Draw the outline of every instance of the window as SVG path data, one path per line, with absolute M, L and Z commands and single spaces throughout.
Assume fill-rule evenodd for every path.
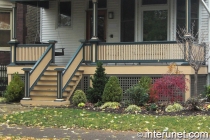
M 167 4 L 167 0 L 142 0 L 142 5 L 146 5 L 155 4 Z M 183 1 L 184 1 L 185 0 L 183 0 Z
M 58 5 L 59 5 L 58 10 L 58 14 L 59 12 L 58 17 L 58 26 L 71 26 L 71 1 L 66 1 L 68 0 L 64 1 L 65 0 L 61 1 L 60 1 Z
M 9 47 L 8 41 L 9 42 L 11 38 L 11 32 L 10 17 L 10 12 L 0 12 L 0 47 Z
M 168 14 L 167 10 L 155 10 L 153 11 L 144 11 L 143 14 L 143 41 L 166 41 L 167 39 L 167 20 Z
M 177 29 L 184 28 L 186 28 L 186 2 L 182 0 L 177 0 Z M 191 0 L 191 24 L 194 25 L 193 30 L 194 36 L 198 31 L 198 27 L 199 11 L 199 1 L 197 0 Z
M 122 0 L 121 3 L 121 42 L 134 42 L 135 28 L 135 0 Z

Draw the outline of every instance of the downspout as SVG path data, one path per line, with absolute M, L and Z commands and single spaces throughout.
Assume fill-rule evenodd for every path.
M 17 20 L 16 22 L 17 18 L 17 4 L 15 3 L 12 10 L 13 19 L 12 22 L 12 29 L 13 27 L 12 34 L 12 39 L 15 40 L 16 40 L 16 24 Z

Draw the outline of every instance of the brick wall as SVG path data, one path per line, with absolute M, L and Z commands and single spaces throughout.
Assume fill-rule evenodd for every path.
M 26 7 L 27 9 L 26 5 L 20 4 L 18 2 L 17 7 L 17 19 L 16 23 L 17 29 L 16 35 L 18 40 L 21 44 L 24 44 L 25 42 L 25 37 L 27 32 L 26 29 L 26 11 L 27 11 Z
M 26 22 L 27 34 L 25 38 L 26 42 L 26 44 L 32 44 L 30 43 L 34 44 L 34 42 L 39 42 L 40 40 L 40 36 L 39 38 L 40 34 L 39 35 L 40 31 L 40 8 L 29 6 L 27 6 L 27 12 L 25 18 L 26 16 Z

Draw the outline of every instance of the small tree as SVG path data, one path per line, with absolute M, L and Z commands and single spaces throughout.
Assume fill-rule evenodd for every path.
M 203 32 L 199 32 L 195 34 L 194 35 L 193 29 L 194 25 L 192 26 L 192 30 L 193 31 L 189 32 L 185 29 L 179 29 L 181 30 L 177 31 L 178 37 L 177 42 L 185 57 L 185 59 L 195 71 L 194 78 L 195 76 L 194 87 L 194 96 L 198 96 L 197 90 L 198 76 L 198 72 L 201 67 L 201 66 L 205 64 L 209 58 L 208 52 L 209 50 L 209 43 L 208 45 L 205 41 L 205 36 L 207 35 Z
M 102 101 L 105 102 L 120 102 L 122 98 L 122 89 L 119 83 L 119 81 L 117 77 L 115 76 L 111 76 L 105 86 L 104 93 L 103 91 Z
M 90 87 L 87 92 L 87 98 L 90 102 L 95 103 L 99 101 L 102 101 L 102 96 L 104 89 L 105 85 L 107 82 L 108 78 L 106 76 L 105 72 L 105 68 L 103 68 L 103 63 L 101 62 L 97 62 L 97 67 L 95 73 L 91 79 L 93 88 Z

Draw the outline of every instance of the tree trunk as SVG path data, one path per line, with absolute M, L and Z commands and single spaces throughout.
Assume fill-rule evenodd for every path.
M 194 81 L 195 79 L 194 84 L 194 96 L 197 97 L 198 95 L 197 90 L 198 76 L 198 70 L 195 70 Z

